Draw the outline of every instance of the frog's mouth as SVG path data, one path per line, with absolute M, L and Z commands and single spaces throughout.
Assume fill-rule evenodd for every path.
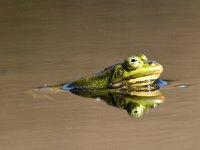
M 126 82 L 129 84 L 134 84 L 136 86 L 138 85 L 136 84 L 141 85 L 147 85 L 152 83 L 157 79 L 159 78 L 160 74 L 152 74 L 154 75 L 150 75 L 134 78 L 132 78 Z
M 133 78 L 131 77 L 127 79 L 124 79 L 116 83 L 111 83 L 110 87 L 113 88 L 120 88 L 124 86 L 130 87 L 132 86 L 136 87 L 134 86 L 143 86 L 151 84 L 157 79 L 159 78 L 160 74 L 160 73 L 158 74 L 148 75 L 135 78 L 133 76 Z

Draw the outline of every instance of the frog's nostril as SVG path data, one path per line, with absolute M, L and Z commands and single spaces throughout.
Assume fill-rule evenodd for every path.
M 149 65 L 154 66 L 157 64 L 153 61 L 149 61 L 149 63 L 148 61 Z

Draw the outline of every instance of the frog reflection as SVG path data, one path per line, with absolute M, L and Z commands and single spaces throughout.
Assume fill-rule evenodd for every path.
M 92 89 L 75 89 L 69 90 L 73 93 L 80 96 L 94 98 L 99 98 L 103 101 L 104 101 L 109 105 L 116 107 L 120 109 L 125 109 L 128 113 L 130 116 L 138 118 L 141 117 L 147 112 L 151 109 L 156 107 L 164 102 L 164 97 L 158 89 L 148 90 L 144 90 L 145 88 L 141 89 L 136 89 L 129 91 L 119 91 L 107 89 L 98 90 Z

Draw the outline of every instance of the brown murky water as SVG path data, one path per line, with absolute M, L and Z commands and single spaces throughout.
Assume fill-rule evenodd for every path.
M 5 150 L 80 150 L 109 150 L 113 149 L 118 150 L 124 149 L 129 150 L 135 149 L 139 150 L 150 149 L 170 149 L 177 150 L 200 149 L 200 96 L 199 92 L 200 86 L 199 78 L 200 50 L 200 2 L 196 0 L 171 1 L 151 0 L 124 0 L 94 1 L 90 0 L 82 1 L 37 1 L 13 0 L 13 1 L 0 1 L 0 97 L 0 149 Z M 142 118 L 135 119 L 127 115 L 127 112 L 94 100 L 77 96 L 68 92 L 57 94 L 51 94 L 52 100 L 46 97 L 34 98 L 23 91 L 45 84 L 54 84 L 72 80 L 87 75 L 94 73 L 123 59 L 138 52 L 146 54 L 150 59 L 158 61 L 164 66 L 163 79 L 173 80 L 178 84 L 190 84 L 189 88 L 177 88 L 161 89 L 166 98 L 165 104 L 151 111 Z

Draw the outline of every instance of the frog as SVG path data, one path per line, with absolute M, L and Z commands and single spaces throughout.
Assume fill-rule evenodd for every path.
M 161 80 L 160 81 L 158 80 L 160 76 L 163 71 L 163 66 L 155 61 L 148 60 L 147 56 L 143 54 L 137 54 L 135 55 L 129 56 L 127 57 L 122 61 L 104 69 L 104 70 L 90 76 L 84 77 L 81 78 L 68 83 L 63 84 L 62 88 L 63 90 L 67 90 L 75 88 L 86 89 L 117 89 L 126 90 L 132 88 L 136 88 L 144 86 L 153 84 L 158 85 L 155 81 L 159 81 L 160 84 Z
M 34 97 L 43 97 L 51 99 L 51 96 L 47 93 L 58 93 L 66 91 L 72 92 L 74 94 L 85 97 L 98 99 L 106 102 L 107 104 L 118 108 L 127 110 L 129 115 L 135 117 L 142 117 L 144 114 L 146 112 L 152 108 L 154 108 L 164 102 L 164 98 L 160 91 L 160 87 L 165 85 L 168 83 L 160 79 L 160 76 L 163 71 L 163 66 L 155 61 L 150 60 L 143 54 L 138 54 L 126 57 L 124 60 L 111 66 L 106 68 L 98 73 L 69 82 L 56 85 L 48 86 L 47 85 L 27 91 Z M 39 94 L 42 92 L 43 94 Z

